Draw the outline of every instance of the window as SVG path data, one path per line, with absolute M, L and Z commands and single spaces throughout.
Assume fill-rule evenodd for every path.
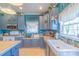
M 63 28 L 63 31 L 62 29 L 63 34 L 75 36 L 79 37 L 79 17 L 74 18 L 76 19 L 66 21 L 65 23 L 64 21 L 62 26 Z
M 28 22 L 26 23 L 27 25 L 27 33 L 38 33 L 38 22 Z
M 39 29 L 39 16 L 37 15 L 26 15 L 24 16 L 25 18 L 26 25 L 25 30 L 27 34 L 32 34 L 40 32 L 39 31 L 38 27 Z

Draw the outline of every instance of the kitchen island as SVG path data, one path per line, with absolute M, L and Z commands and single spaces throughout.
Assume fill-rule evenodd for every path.
M 46 54 L 48 56 L 79 56 L 79 48 L 75 47 L 64 42 L 60 40 L 49 40 L 45 41 L 47 42 L 46 46 L 47 44 L 46 51 L 47 49 Z
M 18 56 L 19 54 L 20 41 L 0 41 L 0 56 Z

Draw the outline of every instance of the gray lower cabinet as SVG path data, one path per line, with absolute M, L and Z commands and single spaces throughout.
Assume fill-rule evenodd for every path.
M 24 42 L 24 47 L 30 48 L 33 47 L 37 47 L 44 48 L 45 47 L 44 40 L 42 39 L 34 39 L 28 40 L 30 39 L 25 39 Z
M 3 37 L 0 37 L 0 41 L 3 41 Z
M 33 39 L 32 42 L 32 47 L 40 47 L 40 39 Z
M 4 53 L 2 56 L 19 56 L 19 44 L 17 44 L 17 45 L 13 47 Z
M 26 39 L 24 39 L 24 47 L 28 48 L 32 47 L 32 40 Z
M 20 49 L 22 47 L 24 47 L 24 39 L 20 37 L 15 37 L 16 42 L 17 41 L 21 41 L 20 45 Z

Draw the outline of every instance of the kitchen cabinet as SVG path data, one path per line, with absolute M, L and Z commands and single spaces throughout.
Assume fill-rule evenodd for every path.
M 39 17 L 40 18 L 39 23 L 40 21 L 40 30 L 44 30 L 45 28 L 45 30 L 49 29 L 49 24 L 50 26 L 49 21 L 49 14 L 44 15 Z
M 21 30 L 25 30 L 25 22 L 23 14 L 22 16 L 18 16 L 18 29 Z
M 17 45 L 11 49 L 11 56 L 19 56 L 19 47 L 21 46 Z
M 24 47 L 24 41 L 23 37 L 15 37 L 15 41 L 21 41 L 20 46 L 19 44 L 20 48 Z
M 6 49 L 3 47 L 3 50 L 2 51 L 0 51 L 0 54 L 1 56 L 19 56 L 19 48 L 20 48 L 20 42 L 19 41 L 17 41 L 17 44 L 15 40 L 15 43 L 14 44 L 8 47 Z M 9 44 L 11 43 L 12 44 L 13 42 L 11 43 L 11 41 L 6 42 L 7 45 L 9 43 Z M 10 42 L 10 43 L 9 43 Z
M 40 41 L 40 47 L 42 48 L 46 48 L 46 45 L 44 40 L 43 37 Z
M 21 37 L 17 36 L 19 37 L 15 36 L 1 36 L 0 39 L 0 41 L 21 41 L 20 45 L 19 43 L 20 48 L 24 46 L 24 42 L 23 38 L 25 37 Z
M 31 40 L 27 39 L 24 39 L 24 47 L 28 47 L 26 48 L 31 47 L 37 47 L 44 48 L 45 47 L 44 40 L 42 39 L 29 39 Z
M 24 47 L 28 47 L 26 48 L 32 47 L 32 40 L 26 39 L 24 39 Z
M 40 47 L 40 39 L 33 39 L 32 42 L 32 47 Z
M 55 32 L 59 32 L 60 28 L 60 25 L 59 20 L 52 20 L 51 23 L 51 29 Z
M 8 51 L 1 56 L 11 56 L 11 50 Z
M 1 56 L 19 56 L 19 45 L 16 45 L 16 46 L 12 48 L 8 51 Z
M 7 20 L 4 19 L 4 14 L 0 14 L 0 23 L 1 21 L 0 25 L 0 29 L 5 29 L 6 28 L 6 24 Z
M 17 17 L 18 16 L 14 15 L 2 14 L 4 15 L 0 15 L 0 22 L 1 20 L 0 27 L 2 29 L 7 29 L 7 25 L 10 25 L 8 24 L 13 25 L 17 24 Z

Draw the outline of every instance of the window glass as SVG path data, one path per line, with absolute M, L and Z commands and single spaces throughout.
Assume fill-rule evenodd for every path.
M 79 23 L 78 25 L 78 31 L 79 29 Z
M 72 3 L 70 6 L 69 4 L 69 7 L 62 12 L 61 15 L 60 19 L 64 20 L 63 21 L 63 25 L 60 26 L 62 26 L 62 30 L 63 34 L 75 36 L 79 37 L 79 5 L 75 4 L 76 5 L 73 4 L 74 7 L 72 7 Z
M 61 26 L 63 26 L 63 34 L 71 35 L 75 36 L 79 36 L 79 17 L 75 18 L 75 19 L 64 22 L 62 23 L 65 24 Z
M 64 30 L 63 33 L 66 34 L 68 33 L 68 26 L 64 26 Z
M 78 28 L 77 37 L 79 37 L 79 30 Z
M 76 29 L 79 27 L 77 27 L 78 25 L 77 24 L 73 24 L 73 27 L 71 28 Z
M 77 28 L 78 32 L 77 30 L 77 35 L 79 38 L 79 23 L 78 25 L 78 30 Z
M 27 33 L 38 33 L 38 22 L 27 22 Z

